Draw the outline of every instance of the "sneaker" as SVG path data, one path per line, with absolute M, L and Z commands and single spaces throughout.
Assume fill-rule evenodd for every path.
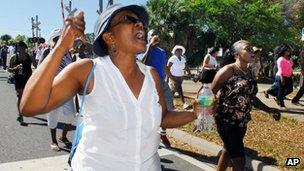
M 50 145 L 51 149 L 52 150 L 58 152 L 61 150 L 59 146 L 57 145 L 59 144 L 53 143 Z
M 23 118 L 23 116 L 19 115 L 16 120 L 21 123 L 24 121 Z
M 272 117 L 277 121 L 279 121 L 281 117 L 281 114 L 277 112 L 278 113 L 273 114 Z
M 161 140 L 163 144 L 167 147 L 171 147 L 171 145 L 169 141 L 166 136 L 167 135 L 161 135 Z
M 193 106 L 185 103 L 183 106 L 183 109 L 186 110 L 190 110 L 192 107 Z
M 20 121 L 20 125 L 23 126 L 28 126 L 28 123 L 22 121 L 21 123 Z

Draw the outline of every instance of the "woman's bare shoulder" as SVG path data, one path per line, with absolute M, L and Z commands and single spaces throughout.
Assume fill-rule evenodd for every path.
M 219 70 L 219 73 L 226 75 L 232 75 L 234 71 L 234 64 L 229 64 L 223 67 Z
M 91 59 L 81 59 L 77 61 L 72 63 L 73 64 L 68 65 L 67 70 L 68 73 L 77 80 L 79 81 L 79 83 L 83 85 L 85 82 L 87 78 L 89 73 L 91 70 L 93 66 L 93 60 Z

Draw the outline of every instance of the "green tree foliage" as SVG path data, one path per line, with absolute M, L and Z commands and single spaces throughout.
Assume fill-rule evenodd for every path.
M 212 35 L 212 32 L 204 34 L 198 23 L 197 18 L 187 7 L 187 1 L 179 0 L 151 0 L 147 2 L 147 6 L 150 18 L 149 22 L 150 28 L 148 29 L 155 29 L 159 32 L 161 39 L 161 46 L 167 50 L 169 55 L 172 48 L 177 44 L 185 46 L 187 50 L 187 55 L 189 57 L 196 53 L 201 54 L 205 52 L 198 52 L 207 48 L 207 44 L 205 40 L 207 39 L 207 35 Z M 201 62 L 201 57 L 196 58 L 190 58 L 190 64 L 199 63 Z
M 5 34 L 1 36 L 0 39 L 6 43 L 8 43 L 9 40 L 13 38 L 10 36 L 11 35 Z
M 25 35 L 17 35 L 15 38 L 15 40 L 16 42 L 21 41 L 26 42 L 27 38 Z
M 16 43 L 17 42 L 13 39 L 12 39 L 8 41 L 8 45 L 15 45 Z
M 297 39 L 298 31 L 296 28 L 286 24 L 286 17 L 284 13 L 284 4 L 280 2 L 265 0 L 178 0 L 149 0 L 147 4 L 147 8 L 150 15 L 150 28 L 155 28 L 161 31 L 161 35 L 164 47 L 168 49 L 172 48 L 174 44 L 181 44 L 187 47 L 187 56 L 195 56 L 192 62 L 196 64 L 204 54 L 207 48 L 216 45 L 227 49 L 234 42 L 241 39 L 245 39 L 251 41 L 257 46 L 262 47 L 265 51 L 269 51 L 279 44 L 286 43 L 292 43 L 297 44 L 299 40 Z

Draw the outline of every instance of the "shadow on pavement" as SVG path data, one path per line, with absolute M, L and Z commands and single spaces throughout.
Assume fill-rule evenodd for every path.
M 35 117 L 31 117 L 33 118 L 44 122 L 47 122 L 47 119 L 42 118 L 34 116 Z
M 265 84 L 271 84 L 275 81 L 274 80 L 273 78 L 269 78 L 264 77 L 260 78 L 257 82 L 260 84 L 260 83 Z
M 169 147 L 169 149 L 182 154 L 193 157 L 194 158 L 197 160 L 201 161 L 202 162 L 208 163 L 216 165 L 217 163 L 217 158 L 219 157 L 215 156 L 207 156 L 196 153 L 189 151 L 178 148 L 171 147 L 170 149 Z
M 35 117 L 31 117 L 37 120 L 39 120 L 45 122 L 46 122 L 46 123 L 26 123 L 29 125 L 34 125 L 47 126 L 47 121 L 47 119 L 42 118 L 34 116 Z M 58 122 L 57 129 L 61 129 L 62 130 L 64 126 L 64 123 L 60 122 Z M 71 131 L 76 130 L 76 126 L 72 125 L 71 126 L 69 129 L 69 131 Z
M 258 152 L 252 149 L 248 148 L 245 147 L 245 151 L 246 155 L 255 160 L 262 161 L 264 164 L 269 165 L 277 165 L 277 160 L 275 158 L 264 156 L 259 156 Z
M 185 155 L 190 156 L 200 161 L 205 163 L 209 163 L 215 165 L 217 165 L 218 158 L 219 154 L 216 156 L 207 156 L 192 152 L 177 148 L 169 148 L 169 149 Z M 245 148 L 246 157 L 247 156 L 248 156 L 254 160 L 262 161 L 263 163 L 263 165 L 277 165 L 277 160 L 274 158 L 266 156 L 259 156 L 258 152 L 249 148 Z M 166 159 L 164 160 L 165 161 L 161 160 L 162 163 L 171 162 L 173 161 L 169 161 Z
M 61 151 L 65 151 L 64 152 L 70 153 L 71 148 L 69 148 L 65 146 L 66 147 L 59 147 Z
M 165 168 L 162 164 L 161 167 L 162 171 L 180 171 L 178 170 L 167 168 Z
M 8 78 L 9 77 L 5 77 L 1 76 L 0 79 L 0 81 L 5 81 L 6 82 Z
M 280 112 L 288 114 L 292 114 L 290 115 L 295 114 L 300 115 L 304 115 L 304 109 L 289 108 L 285 109 L 280 109 L 279 108 Z
M 163 158 L 162 158 L 159 160 L 163 163 L 175 163 L 173 161 Z

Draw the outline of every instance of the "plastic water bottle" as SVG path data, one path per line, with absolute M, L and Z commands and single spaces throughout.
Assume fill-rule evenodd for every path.
M 210 132 L 212 128 L 213 122 L 212 110 L 213 106 L 212 105 L 214 100 L 214 96 L 212 90 L 210 89 L 210 85 L 212 84 L 204 84 L 203 88 L 202 88 L 197 97 L 199 114 L 197 119 L 195 122 L 195 128 L 194 132 L 198 132 L 202 131 L 202 130 L 206 132 Z

